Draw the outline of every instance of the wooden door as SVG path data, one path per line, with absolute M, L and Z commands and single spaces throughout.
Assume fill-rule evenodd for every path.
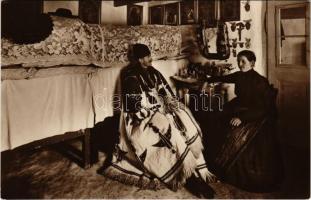
M 309 76 L 310 70 L 310 47 L 309 49 L 310 41 L 309 24 L 310 10 L 308 1 L 286 1 L 267 1 L 267 17 L 266 21 L 267 33 L 267 46 L 268 68 L 268 75 L 269 81 L 273 83 L 278 90 L 279 128 L 279 135 L 281 142 L 294 146 L 305 147 L 309 147 L 310 133 L 310 96 L 309 92 L 310 88 Z

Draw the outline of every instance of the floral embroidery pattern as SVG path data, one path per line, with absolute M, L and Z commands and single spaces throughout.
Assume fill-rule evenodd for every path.
M 141 43 L 146 44 L 150 48 L 154 59 L 158 59 L 167 56 L 174 56 L 180 54 L 181 44 L 181 34 L 178 27 L 158 25 L 132 26 L 117 26 L 95 25 L 86 24 L 78 19 L 64 18 L 55 16 L 51 16 L 53 21 L 54 26 L 51 35 L 39 43 L 23 45 L 12 43 L 9 39 L 1 38 L 2 46 L 2 66 L 14 65 L 21 64 L 25 67 L 46 67 L 58 65 L 83 65 L 94 64 L 98 66 L 105 67 L 110 66 L 114 63 L 125 63 L 129 61 L 127 56 L 130 45 L 137 43 Z
M 23 64 L 26 66 L 32 65 L 36 66 L 40 66 L 40 63 L 46 62 L 46 66 L 52 66 L 56 64 L 78 64 L 81 62 L 84 64 L 89 62 L 87 58 L 89 53 L 90 45 L 90 38 L 91 34 L 88 30 L 88 26 L 81 21 L 73 19 L 60 17 L 52 16 L 54 26 L 51 35 L 44 40 L 38 43 L 25 45 L 15 44 L 6 39 L 2 39 L 2 65 Z M 77 61 L 75 59 L 78 57 Z
M 105 59 L 108 62 L 112 62 L 119 61 L 124 62 L 128 61 L 127 56 L 128 49 L 130 45 L 137 43 L 141 43 L 146 45 L 150 48 L 152 55 L 154 59 L 158 59 L 167 56 L 173 56 L 178 55 L 181 47 L 181 35 L 180 31 L 178 27 L 158 25 L 147 25 L 145 26 L 131 26 L 127 27 L 117 26 L 108 26 L 102 27 L 104 30 L 104 36 L 106 43 L 106 49 L 107 53 Z

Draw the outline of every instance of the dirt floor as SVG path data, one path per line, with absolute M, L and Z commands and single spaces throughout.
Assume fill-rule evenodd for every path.
M 2 153 L 1 190 L 1 197 L 5 199 L 12 198 L 89 198 L 108 198 L 112 199 L 116 198 L 165 199 L 191 199 L 198 198 L 184 188 L 176 192 L 166 189 L 162 189 L 157 191 L 147 190 L 142 190 L 134 186 L 129 186 L 109 179 L 97 173 L 102 164 L 105 159 L 105 154 L 99 153 L 100 161 L 87 170 L 83 169 L 51 147 L 45 147 L 40 149 L 32 150 L 14 151 Z M 294 187 L 284 185 L 286 192 L 264 193 L 252 193 L 244 191 L 228 184 L 219 182 L 210 185 L 216 192 L 215 198 L 227 199 L 238 198 L 254 198 L 258 199 L 267 198 L 282 198 L 286 197 L 293 198 L 308 198 L 300 190 L 306 187 L 305 183 L 301 182 Z M 293 176 L 303 175 L 300 169 Z M 292 177 L 288 177 L 292 182 Z M 291 188 L 290 190 L 285 188 Z

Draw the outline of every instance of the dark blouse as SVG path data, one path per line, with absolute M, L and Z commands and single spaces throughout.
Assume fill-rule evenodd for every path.
M 141 107 L 142 94 L 144 93 L 147 95 L 149 103 L 155 104 L 157 103 L 153 95 L 160 95 L 164 97 L 168 95 L 174 96 L 173 92 L 165 79 L 159 71 L 152 67 L 145 68 L 141 67 L 139 63 L 132 65 L 125 68 L 121 75 L 121 79 L 123 99 L 124 106 L 126 112 L 130 112 L 134 113 L 140 111 Z M 156 89 L 157 94 L 152 94 L 151 91 L 152 89 Z M 165 87 L 171 94 L 167 94 L 165 89 L 162 88 Z
M 235 93 L 237 97 L 233 99 L 231 104 L 234 108 L 234 117 L 240 118 L 244 122 L 254 121 L 255 120 L 260 119 L 266 116 L 268 112 L 271 107 L 272 102 L 271 93 L 271 89 L 268 80 L 262 76 L 252 69 L 244 73 L 240 71 L 224 76 L 212 77 L 207 79 L 207 82 L 216 82 L 235 83 Z

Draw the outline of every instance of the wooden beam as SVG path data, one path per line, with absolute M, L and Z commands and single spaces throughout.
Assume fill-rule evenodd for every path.
M 151 0 L 114 0 L 114 5 L 115 7 L 127 5 L 136 3 L 147 2 Z

